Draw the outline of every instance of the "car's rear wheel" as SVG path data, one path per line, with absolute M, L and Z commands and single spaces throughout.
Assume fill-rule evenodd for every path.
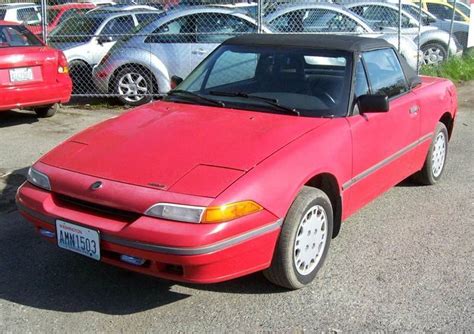
M 57 102 L 56 104 L 45 106 L 34 108 L 34 110 L 38 117 L 44 118 L 51 117 L 56 114 L 56 113 L 59 109 L 59 105 Z
M 436 128 L 436 130 L 426 158 L 422 170 L 414 175 L 414 179 L 419 183 L 426 185 L 433 185 L 438 182 L 442 175 L 445 167 L 448 149 L 448 132 L 446 127 L 443 123 L 439 122 Z
M 270 268 L 264 271 L 265 277 L 274 284 L 290 289 L 299 289 L 312 282 L 323 264 L 329 248 L 333 227 L 333 213 L 331 203 L 327 195 L 319 189 L 308 187 L 304 187 L 293 203 L 285 219 L 280 236 Z
M 127 67 L 120 70 L 115 79 L 115 92 L 122 103 L 132 106 L 138 106 L 150 102 L 153 97 L 153 83 L 151 75 L 149 72 L 140 68 Z
M 424 64 L 429 65 L 437 65 L 444 61 L 447 57 L 447 52 L 446 48 L 442 45 L 438 43 L 427 43 L 421 47 L 421 51 L 423 52 L 423 58 Z

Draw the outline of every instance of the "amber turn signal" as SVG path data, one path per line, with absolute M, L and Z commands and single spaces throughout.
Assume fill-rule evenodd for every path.
M 212 207 L 207 208 L 203 214 L 201 222 L 204 223 L 218 223 L 225 222 L 239 218 L 262 210 L 263 208 L 258 204 L 252 201 L 241 201 L 220 206 Z

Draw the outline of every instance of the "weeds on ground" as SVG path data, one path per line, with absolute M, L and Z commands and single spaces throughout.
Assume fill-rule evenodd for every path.
M 474 53 L 470 53 L 462 57 L 453 57 L 441 64 L 437 66 L 423 65 L 420 71 L 420 74 L 424 75 L 440 77 L 447 78 L 457 83 L 467 81 L 474 80 Z

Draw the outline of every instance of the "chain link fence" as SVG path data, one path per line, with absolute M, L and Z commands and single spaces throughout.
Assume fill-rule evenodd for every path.
M 436 65 L 451 56 L 458 56 L 467 43 L 469 14 L 463 6 L 461 0 L 451 0 L 444 2 L 437 0 L 364 0 L 337 0 L 333 1 L 299 0 L 290 1 L 280 0 L 239 1 L 143 0 L 128 1 L 124 0 L 47 0 L 35 1 L 22 0 L 18 1 L 0 1 L 0 19 L 22 22 L 48 44 L 62 50 L 68 59 L 74 86 L 73 96 L 113 96 L 130 105 L 139 105 L 173 88 L 179 79 L 188 75 L 199 63 L 225 40 L 236 35 L 255 33 L 273 33 L 296 34 L 306 33 L 356 35 L 384 39 L 396 47 L 412 67 L 419 69 L 420 64 Z

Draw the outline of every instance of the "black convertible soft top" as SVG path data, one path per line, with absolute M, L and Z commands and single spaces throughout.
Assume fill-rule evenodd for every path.
M 224 44 L 243 45 L 277 46 L 305 47 L 310 48 L 312 47 L 320 49 L 335 50 L 340 50 L 352 52 L 357 52 L 366 51 L 383 48 L 391 47 L 393 46 L 383 39 L 342 35 L 305 34 L 249 34 L 247 35 L 241 35 L 227 40 Z
M 372 38 L 355 36 L 323 34 L 248 34 L 230 38 L 222 44 L 227 45 L 267 46 L 282 47 L 299 47 L 320 49 L 346 51 L 353 53 L 368 51 L 385 48 L 393 48 L 393 46 L 382 38 Z M 420 83 L 421 81 L 417 74 L 407 63 L 403 57 L 400 57 L 401 64 L 405 73 L 407 80 L 412 87 Z

